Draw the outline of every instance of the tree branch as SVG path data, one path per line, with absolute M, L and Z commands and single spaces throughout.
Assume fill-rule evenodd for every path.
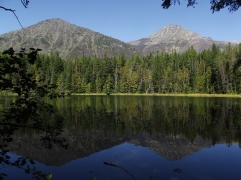
M 241 0 L 210 0 L 211 7 L 210 10 L 212 10 L 213 13 L 221 10 L 227 7 L 230 12 L 233 12 L 238 10 L 241 5 Z M 180 0 L 162 0 L 163 2 L 161 6 L 163 7 L 161 8 L 167 9 L 171 6 L 177 4 L 177 3 L 180 4 Z M 197 5 L 197 0 L 184 0 L 187 1 L 187 7 L 195 7 L 196 3 Z
M 25 8 L 27 8 L 28 4 L 29 4 L 29 0 L 21 0 L 22 3 Z
M 15 16 L 17 20 L 22 28 L 23 30 L 23 27 L 21 23 L 18 18 L 18 17 L 15 12 L 15 10 L 9 9 L 2 6 L 0 6 L 0 8 L 6 10 L 4 11 L 9 11 L 13 13 Z

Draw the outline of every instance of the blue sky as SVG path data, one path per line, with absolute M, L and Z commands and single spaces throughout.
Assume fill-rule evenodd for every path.
M 194 8 L 190 7 L 186 8 L 186 1 L 181 0 L 181 5 L 176 5 L 171 7 L 167 10 L 162 9 L 161 4 L 163 0 L 70 0 L 66 1 L 54 0 L 47 1 L 31 0 L 28 8 L 27 9 L 23 7 L 20 0 L 2 0 L 0 6 L 14 9 L 24 27 L 26 27 L 44 20 L 54 18 L 61 18 L 73 24 L 84 27 L 126 42 L 139 39 L 150 35 L 161 28 L 170 24 L 176 24 L 180 25 L 186 29 L 191 30 L 205 37 L 210 37 L 215 40 L 222 40 L 226 41 L 241 40 L 241 9 L 235 12 L 231 13 L 226 9 L 212 14 L 210 7 L 209 0 L 198 0 L 198 5 Z M 0 34 L 15 30 L 21 29 L 14 15 L 10 12 L 0 9 L 0 20 L 1 24 L 0 29 Z

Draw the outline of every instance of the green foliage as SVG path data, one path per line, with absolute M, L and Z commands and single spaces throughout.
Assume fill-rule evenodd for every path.
M 45 84 L 43 79 L 39 77 L 42 72 L 39 69 L 41 65 L 37 61 L 39 49 L 30 48 L 30 50 L 27 54 L 23 48 L 18 54 L 11 48 L 8 50 L 3 52 L 0 56 L 0 87 L 1 91 L 6 91 L 17 95 L 17 100 L 11 104 L 11 106 L 7 109 L 3 110 L 2 115 L 0 118 L 0 146 L 1 152 L 0 152 L 2 164 L 20 167 L 27 173 L 33 172 L 33 176 L 44 176 L 44 174 L 36 170 L 30 169 L 29 165 L 26 166 L 26 158 L 21 159 L 14 162 L 11 162 L 5 153 L 8 147 L 8 143 L 12 142 L 14 134 L 21 129 L 31 129 L 37 132 L 41 135 L 41 139 L 47 148 L 51 148 L 55 144 L 59 145 L 66 148 L 68 144 L 65 142 L 65 138 L 61 137 L 60 135 L 62 131 L 63 123 L 62 117 L 55 113 L 53 106 L 44 101 L 44 97 L 48 97 L 51 99 L 55 98 L 59 96 L 55 91 L 56 87 L 53 83 Z M 56 64 L 54 67 L 57 68 Z
M 241 2 L 238 0 L 218 0 L 220 1 L 215 0 L 211 0 L 210 3 L 212 12 L 219 11 L 227 7 L 230 12 L 234 12 L 234 11 L 238 10 L 241 5 Z M 180 0 L 163 0 L 162 6 L 164 9 L 168 9 L 172 4 L 180 4 Z M 198 5 L 197 0 L 188 0 L 187 3 L 187 7 L 195 7 L 195 5 Z
M 241 93 L 241 85 L 240 68 L 241 64 L 240 58 L 241 44 L 237 47 L 233 47 L 229 44 L 226 49 L 222 51 L 213 43 L 212 49 L 203 51 L 199 53 L 191 46 L 186 52 L 180 54 L 174 51 L 170 53 L 163 52 L 146 56 L 133 55 L 130 59 L 126 59 L 123 54 L 113 57 L 109 57 L 105 54 L 102 58 L 94 57 L 93 58 L 84 56 L 72 59 L 67 61 L 54 54 L 38 56 L 35 64 L 27 67 L 29 75 L 36 80 L 40 95 L 44 88 L 50 88 L 57 94 L 63 94 L 68 91 L 68 94 L 77 93 L 104 93 L 108 94 L 115 93 L 226 93 Z M 6 93 L 8 85 L 10 76 L 8 74 L 2 81 L 2 92 Z M 14 86 L 15 93 L 22 93 L 23 90 L 19 89 L 20 86 Z M 30 83 L 27 89 L 36 84 Z M 56 86 L 51 86 L 51 84 L 56 84 Z
M 111 95 L 109 94 L 113 93 L 113 80 L 111 76 L 109 75 L 111 74 L 109 74 L 106 80 L 104 87 L 104 91 L 107 95 Z
M 10 108 L 4 111 L 3 118 L 0 123 L 2 127 L 0 133 L 1 133 L 1 137 L 4 143 L 4 137 L 7 136 L 12 135 L 14 131 L 21 127 L 32 128 L 44 131 L 50 136 L 54 137 L 60 134 L 61 130 L 61 126 L 59 117 L 53 120 L 53 122 L 44 122 L 44 119 L 40 118 L 45 114 L 50 114 L 54 115 L 54 107 L 44 102 L 43 98 L 47 96 L 51 99 L 58 97 L 59 95 L 55 93 L 56 86 L 53 84 L 46 85 L 46 84 L 41 85 L 41 79 L 37 82 L 35 78 L 34 79 L 34 74 L 29 72 L 29 70 L 36 62 L 39 49 L 35 50 L 36 49 L 31 48 L 29 53 L 25 53 L 23 48 L 19 53 L 15 54 L 14 50 L 11 48 L 8 50 L 3 52 L 3 54 L 0 58 L 0 80 L 1 90 L 9 91 L 14 94 L 17 94 L 18 98 L 11 106 Z

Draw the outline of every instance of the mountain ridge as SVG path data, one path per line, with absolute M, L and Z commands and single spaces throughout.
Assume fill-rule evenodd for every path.
M 83 27 L 72 24 L 59 18 L 54 18 L 41 21 L 24 29 L 13 31 L 0 35 L 0 50 L 5 50 L 12 46 L 17 52 L 22 47 L 28 48 L 33 47 L 43 49 L 42 53 L 48 53 L 53 52 L 59 54 L 61 57 L 68 58 L 76 57 L 84 55 L 91 56 L 102 56 L 105 54 L 112 56 L 124 53 L 128 58 L 133 54 L 139 54 L 146 55 L 153 52 L 161 51 L 170 52 L 174 50 L 180 53 L 184 52 L 192 46 L 199 52 L 205 49 L 210 49 L 214 43 L 222 49 L 224 49 L 228 44 L 228 42 L 222 41 L 216 41 L 210 38 L 204 37 L 192 31 L 188 30 L 177 24 L 171 24 L 163 27 L 147 37 L 132 41 L 126 43 L 117 39 Z M 232 41 L 231 45 L 236 45 L 241 41 Z
M 102 56 L 106 53 L 109 57 L 117 54 L 124 53 L 128 56 L 132 54 L 137 52 L 134 46 L 128 44 L 119 40 L 85 28 L 68 23 L 68 22 L 58 18 L 44 20 L 38 23 L 30 26 L 24 29 L 19 30 L 0 35 L 0 50 L 8 49 L 9 47 L 13 47 L 18 50 L 22 47 L 30 48 L 31 47 L 37 47 L 42 49 L 44 53 L 54 52 L 65 58 L 72 57 L 80 56 L 84 54 L 90 56 Z
M 164 136 L 150 135 L 146 133 L 142 133 L 134 134 L 130 132 L 126 132 L 125 134 L 117 134 L 113 132 L 106 133 L 100 130 L 95 133 L 97 134 L 87 133 L 80 133 L 74 134 L 76 141 L 70 144 L 70 146 L 66 149 L 55 145 L 50 149 L 45 148 L 37 135 L 29 137 L 30 136 L 22 136 L 14 137 L 15 141 L 8 145 L 9 151 L 15 154 L 22 156 L 27 156 L 34 160 L 46 165 L 55 166 L 61 166 L 75 159 L 87 157 L 91 155 L 104 150 L 109 149 L 127 142 L 128 143 L 139 146 L 146 147 L 166 159 L 170 161 L 174 160 L 178 160 L 193 153 L 197 152 L 203 148 L 211 147 L 213 143 L 209 140 L 206 140 L 199 136 L 197 137 L 191 142 L 185 137 L 180 136 L 174 139 L 173 137 L 169 136 Z M 70 132 L 66 132 L 63 134 L 67 137 L 72 137 L 69 135 L 74 135 Z M 224 143 L 221 140 L 220 143 Z
M 170 24 L 158 30 L 152 34 L 145 38 L 142 38 L 138 40 L 130 41 L 129 44 L 136 46 L 139 50 L 143 52 L 144 55 L 148 54 L 152 52 L 160 51 L 164 51 L 171 52 L 172 50 L 176 50 L 178 52 L 184 52 L 189 48 L 192 46 L 199 52 L 205 49 L 209 49 L 211 48 L 213 44 L 215 44 L 221 48 L 222 49 L 223 49 L 227 46 L 229 42 L 221 41 L 216 41 L 209 37 L 203 37 L 197 33 L 194 32 L 186 29 L 179 25 L 174 24 Z M 233 42 L 232 43 L 233 45 L 237 45 L 237 43 Z

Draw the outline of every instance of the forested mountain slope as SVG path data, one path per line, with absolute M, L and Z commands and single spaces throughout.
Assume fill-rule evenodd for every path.
M 129 56 L 132 54 L 137 52 L 134 46 L 131 45 L 110 37 L 88 29 L 71 24 L 61 19 L 50 19 L 38 23 L 27 28 L 7 33 L 0 36 L 0 50 L 2 51 L 12 47 L 16 50 L 20 49 L 22 47 L 27 49 L 31 47 L 36 48 L 41 48 L 43 53 L 53 52 L 58 54 L 62 57 L 67 58 L 81 56 L 84 54 L 87 56 L 94 56 L 95 54 L 99 56 L 103 56 L 105 52 L 109 56 L 117 55 L 118 54 L 123 53 Z

